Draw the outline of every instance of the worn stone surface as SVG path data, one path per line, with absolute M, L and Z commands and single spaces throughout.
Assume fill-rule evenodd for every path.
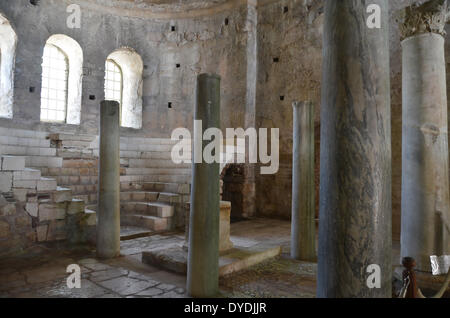
M 132 255 L 106 260 L 95 259 L 95 251 L 87 249 L 80 249 L 61 248 L 43 249 L 27 256 L 0 259 L 0 297 L 25 298 L 23 297 L 42 298 L 121 298 L 125 297 L 142 298 L 170 298 L 187 297 L 185 286 L 186 277 L 170 273 L 141 263 L 135 256 L 140 254 L 139 250 Z M 219 297 L 314 297 L 316 268 L 315 264 L 296 261 L 289 258 L 289 222 L 278 220 L 257 219 L 253 221 L 238 222 L 232 229 L 232 241 L 248 246 L 254 246 L 276 242 L 286 248 L 285 253 L 279 258 L 251 267 L 244 271 L 221 277 L 219 287 Z M 183 240 L 182 232 L 177 234 L 158 235 L 121 242 L 123 250 L 130 246 L 141 246 L 141 250 L 155 246 L 163 247 Z M 70 264 L 78 264 L 81 268 L 81 289 L 68 289 L 66 282 L 66 267 Z
M 291 257 L 299 260 L 310 261 L 315 261 L 316 257 L 316 249 L 315 245 L 316 237 L 315 211 L 314 160 L 314 105 L 310 102 L 293 102 L 293 113 L 294 117 L 293 126 L 293 140 L 294 144 L 293 149 L 292 213 L 291 238 Z
M 202 122 L 201 127 L 194 126 L 194 133 L 191 200 L 190 205 L 189 238 L 187 284 L 188 293 L 195 297 L 212 297 L 218 292 L 219 260 L 219 227 L 220 219 L 219 162 L 205 163 L 204 152 L 209 142 L 203 140 L 202 136 L 208 128 L 220 128 L 221 78 L 216 74 L 200 74 L 197 79 L 197 93 L 194 120 Z
M 100 129 L 100 150 L 99 173 L 99 200 L 97 216 L 97 252 L 99 257 L 109 258 L 118 256 L 120 252 L 120 157 L 119 153 L 120 149 L 119 127 L 120 123 L 120 112 L 119 103 L 114 101 L 103 101 L 100 106 L 101 110 Z
M 324 50 L 322 91 L 321 128 L 321 150 L 320 205 L 317 297 L 391 297 L 391 151 L 388 16 L 388 0 L 372 1 L 381 7 L 381 20 L 382 28 L 374 32 L 367 27 L 365 16 L 356 12 L 365 12 L 365 2 L 342 1 L 327 0 L 325 4 Z M 381 269 L 381 288 L 370 289 L 367 285 L 366 268 L 372 264 L 378 264 Z
M 403 55 L 403 118 L 402 197 L 401 242 L 402 246 L 401 257 L 413 257 L 416 261 L 418 270 L 431 271 L 430 255 L 446 255 L 450 253 L 449 229 L 445 225 L 450 220 L 449 201 L 448 123 L 445 52 L 444 48 L 443 25 L 440 31 L 433 28 L 429 29 L 420 28 L 411 22 L 402 24 L 406 38 L 402 41 Z M 446 20 L 442 17 L 447 13 L 446 2 L 444 7 L 413 8 L 406 11 L 410 14 L 416 14 L 433 21 L 437 19 Z M 440 1 L 431 1 L 435 3 Z

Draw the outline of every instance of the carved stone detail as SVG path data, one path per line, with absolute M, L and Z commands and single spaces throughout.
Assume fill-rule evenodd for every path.
M 449 15 L 449 8 L 447 0 L 432 0 L 424 3 L 417 3 L 407 7 L 399 12 L 397 18 L 397 22 L 399 23 L 399 27 L 402 40 L 415 35 L 426 33 L 435 33 L 443 36 L 447 35 L 444 29 Z

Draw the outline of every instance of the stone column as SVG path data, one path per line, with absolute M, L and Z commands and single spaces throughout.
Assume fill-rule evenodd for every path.
M 401 257 L 411 257 L 416 260 L 417 270 L 431 271 L 430 256 L 450 254 L 450 243 L 445 223 L 449 218 L 448 134 L 446 80 L 446 71 L 444 42 L 447 1 L 430 1 L 420 6 L 411 6 L 402 11 L 400 25 L 403 54 L 403 75 L 402 146 L 402 206 L 401 229 Z
M 196 154 L 193 150 L 192 179 L 189 232 L 188 266 L 187 281 L 187 290 L 190 296 L 197 297 L 212 297 L 218 293 L 219 260 L 219 216 L 220 212 L 219 177 L 219 163 L 206 164 L 202 158 L 202 163 L 196 163 Z M 204 131 L 210 128 L 220 128 L 220 77 L 213 74 L 200 74 L 197 80 L 197 92 L 194 119 L 202 121 L 202 131 L 197 132 L 194 125 L 194 140 L 193 145 L 195 150 L 197 140 L 201 142 Z M 203 150 L 211 141 L 203 141 L 201 149 Z M 202 136 L 198 136 L 201 132 Z
M 391 144 L 390 113 L 390 86 L 388 0 L 374 0 L 369 2 L 381 8 L 381 28 L 369 29 L 366 23 L 368 1 L 325 0 L 321 126 L 320 208 L 317 297 L 391 297 L 391 255 L 392 251 L 391 232 Z M 369 288 L 367 281 L 374 270 L 372 264 L 378 264 L 380 288 Z
M 100 143 L 99 166 L 99 186 L 97 220 L 97 255 L 101 258 L 112 258 L 120 255 L 120 157 L 119 152 L 120 144 L 119 103 L 115 101 L 102 101 L 100 109 Z
M 291 257 L 299 260 L 312 261 L 316 261 L 315 238 L 315 198 L 314 175 L 314 106 L 312 102 L 293 102 L 293 161 L 292 184 L 292 206 L 291 241 Z

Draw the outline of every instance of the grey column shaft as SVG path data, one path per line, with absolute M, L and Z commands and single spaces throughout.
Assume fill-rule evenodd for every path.
M 434 33 L 427 33 L 409 37 L 402 42 L 403 54 L 403 129 L 402 160 L 402 194 L 401 257 L 411 256 L 416 260 L 417 270 L 431 271 L 430 255 L 442 255 L 450 253 L 450 243 L 448 239 L 448 232 L 444 225 L 443 218 L 449 219 L 448 139 L 447 125 L 446 65 L 445 60 L 444 39 L 442 35 Z
M 391 248 L 391 167 L 390 88 L 388 0 L 354 1 L 325 0 L 321 125 L 320 207 L 317 297 L 391 297 Z M 366 12 L 368 4 L 378 4 L 381 9 L 381 28 L 369 29 L 365 21 L 370 16 Z M 367 281 L 370 274 L 367 270 L 372 263 L 380 266 L 380 288 L 369 288 Z
M 194 297 L 211 297 L 218 293 L 219 261 L 219 224 L 220 216 L 219 163 L 205 163 L 202 159 L 202 163 L 194 163 L 197 159 L 193 151 L 191 203 L 189 231 L 189 240 L 187 286 L 188 294 Z M 197 99 L 195 109 L 194 120 L 202 120 L 202 133 L 209 128 L 220 128 L 220 77 L 212 74 L 200 74 L 197 81 Z M 202 136 L 194 137 L 194 148 L 197 141 L 201 141 Z M 202 141 L 202 152 L 205 147 L 211 141 Z
M 99 167 L 99 187 L 97 221 L 97 255 L 102 258 L 112 258 L 120 255 L 120 155 L 119 153 L 120 143 L 119 103 L 115 101 L 102 101 L 100 108 L 100 144 Z
M 293 102 L 293 158 L 292 191 L 292 210 L 291 233 L 291 257 L 299 260 L 312 261 L 316 261 L 315 238 L 315 207 L 314 166 L 314 106 L 312 102 Z

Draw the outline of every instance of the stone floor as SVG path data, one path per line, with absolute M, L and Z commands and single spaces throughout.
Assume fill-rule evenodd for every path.
M 0 297 L 29 297 L 34 298 L 47 297 L 88 298 L 141 297 L 145 298 L 152 297 L 187 297 L 185 290 L 186 277 L 141 263 L 141 251 L 162 249 L 184 245 L 184 233 L 171 233 L 164 235 L 156 235 L 121 241 L 121 256 L 111 260 L 95 260 L 95 251 L 81 248 L 68 248 L 62 245 L 40 246 L 28 251 L 26 256 L 0 260 Z M 242 246 L 282 246 L 282 255 L 276 258 L 244 270 L 220 278 L 220 293 L 222 297 L 283 297 L 298 298 L 315 296 L 316 282 L 316 264 L 296 261 L 289 258 L 289 244 L 290 222 L 267 219 L 255 219 L 255 220 L 233 223 L 231 227 L 231 239 L 233 243 Z M 68 289 L 66 282 L 68 275 L 65 270 L 69 264 L 79 264 L 82 274 L 81 289 Z M 394 260 L 398 258 L 398 243 L 395 242 L 393 252 Z
M 140 262 L 142 250 L 163 249 L 171 246 L 184 244 L 184 233 L 173 233 L 165 235 L 157 235 L 121 241 L 121 257 L 110 260 L 97 260 L 93 250 L 53 245 L 41 246 L 28 251 L 26 256 L 0 260 L 0 297 L 29 297 L 33 298 L 48 297 L 66 297 L 70 298 L 99 297 L 103 298 L 126 297 L 187 297 L 185 290 L 185 276 L 158 269 Z M 315 288 L 315 265 L 292 261 L 284 255 L 276 259 L 264 263 L 241 272 L 223 277 L 219 282 L 222 297 L 313 297 Z M 264 219 L 257 219 L 232 224 L 231 238 L 234 243 L 242 246 L 275 245 L 282 245 L 284 252 L 288 251 L 290 222 Z M 66 282 L 68 275 L 65 270 L 69 264 L 78 264 L 82 270 L 81 289 L 69 289 Z

